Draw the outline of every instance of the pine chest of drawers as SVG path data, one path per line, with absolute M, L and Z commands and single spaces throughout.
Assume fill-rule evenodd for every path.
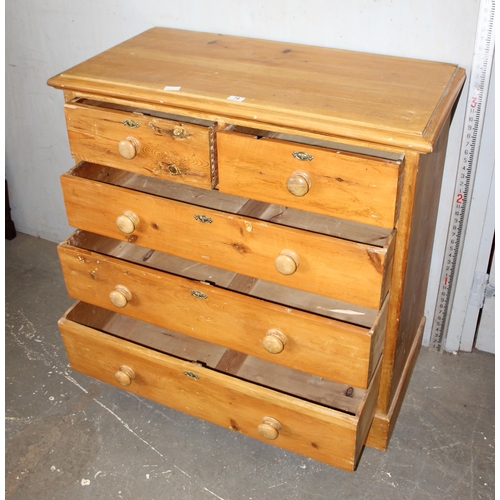
M 48 84 L 63 90 L 69 142 L 76 166 L 60 177 L 69 223 L 78 230 L 58 247 L 68 293 L 79 301 L 61 318 L 59 325 L 72 368 L 108 383 L 233 430 L 344 469 L 354 470 L 364 444 L 386 450 L 421 343 L 425 296 L 442 173 L 452 110 L 464 80 L 464 71 L 453 65 L 156 27 L 50 79 Z

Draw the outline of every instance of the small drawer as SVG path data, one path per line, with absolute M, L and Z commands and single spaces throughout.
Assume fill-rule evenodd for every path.
M 217 146 L 219 181 L 218 189 L 223 192 L 287 206 L 390 229 L 394 227 L 398 179 L 401 161 L 397 161 L 333 149 L 316 145 L 260 136 L 256 130 L 254 134 L 236 132 L 237 128 L 217 133 Z
M 136 244 L 253 277 L 375 309 L 380 308 L 389 287 L 392 251 L 394 240 L 391 232 L 375 246 L 283 225 L 272 223 L 275 211 L 270 218 L 265 215 L 269 207 L 265 204 L 247 212 L 248 200 L 222 196 L 202 190 L 188 198 L 198 204 L 205 196 L 205 207 L 179 201 L 184 191 L 169 192 L 169 186 L 162 183 L 161 192 L 155 195 L 136 190 L 135 185 L 144 190 L 142 180 L 123 178 L 120 171 L 90 164 L 82 164 L 63 176 L 61 180 L 69 223 L 74 227 Z M 206 206 L 216 206 L 217 210 Z
M 151 112 L 133 108 L 81 99 L 64 105 L 71 152 L 77 162 L 86 161 L 101 163 L 138 173 L 209 189 L 216 183 L 213 137 L 215 123 L 184 117 Z
M 280 447 L 347 470 L 354 470 L 375 413 L 380 367 L 367 390 L 354 388 L 228 350 L 82 303 L 78 303 L 58 322 L 72 368 L 85 374 L 183 412 Z
M 286 301 L 288 290 L 276 285 L 269 291 L 260 292 L 271 286 L 250 278 L 196 263 L 82 231 L 78 231 L 66 241 L 60 244 L 58 250 L 67 289 L 71 297 L 184 334 L 323 377 L 362 388 L 367 388 L 382 353 L 384 339 L 388 298 L 378 313 L 344 304 L 332 300 L 303 298 L 300 293 L 295 293 L 294 303 L 277 303 L 281 299 Z M 330 311 L 330 316 L 317 314 L 326 309 Z M 338 320 L 347 318 L 351 323 Z

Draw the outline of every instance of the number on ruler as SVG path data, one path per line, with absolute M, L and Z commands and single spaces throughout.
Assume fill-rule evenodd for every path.
M 431 346 L 440 350 L 444 347 L 446 332 L 449 320 L 448 315 L 450 304 L 454 297 L 455 283 L 455 272 L 460 262 L 462 243 L 462 234 L 468 213 L 468 195 L 473 183 L 477 160 L 476 141 L 481 137 L 482 125 L 482 102 L 487 93 L 489 78 L 493 56 L 494 38 L 494 22 L 495 0 L 481 0 L 479 12 L 471 76 L 468 93 L 468 111 L 462 136 L 461 155 L 455 186 L 455 205 L 448 230 L 445 257 L 442 267 L 440 285 L 431 334 Z

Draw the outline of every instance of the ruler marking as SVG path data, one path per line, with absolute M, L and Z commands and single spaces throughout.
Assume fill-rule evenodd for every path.
M 468 201 L 469 193 L 472 189 L 479 151 L 476 147 L 478 143 L 477 139 L 481 136 L 484 119 L 483 112 L 483 100 L 487 95 L 493 55 L 491 48 L 493 43 L 495 0 L 482 0 L 479 10 L 475 45 L 471 68 L 472 74 L 470 80 L 467 98 L 467 106 L 464 127 L 462 134 L 460 160 L 455 186 L 454 197 L 454 207 L 451 214 L 446 241 L 446 248 L 439 282 L 438 297 L 434 315 L 431 333 L 430 347 L 439 351 L 444 350 L 450 318 L 450 305 L 453 300 L 456 288 L 455 277 L 456 271 L 459 267 L 463 245 L 463 230 L 468 220 L 469 206 Z

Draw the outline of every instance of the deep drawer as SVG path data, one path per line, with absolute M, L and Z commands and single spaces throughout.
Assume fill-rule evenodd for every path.
M 216 182 L 214 155 L 213 135 L 215 124 L 211 122 L 167 115 L 159 116 L 150 115 L 147 111 L 115 105 L 110 107 L 96 101 L 81 100 L 64 105 L 71 152 L 77 162 L 86 161 L 101 163 L 134 172 L 210 189 Z
M 139 245 L 257 278 L 379 310 L 388 290 L 394 237 L 389 233 L 374 245 L 347 240 L 270 222 L 277 212 L 265 204 L 253 204 L 244 199 L 201 190 L 194 192 L 187 198 L 182 197 L 186 187 L 162 182 L 154 195 L 144 191 L 143 177 L 134 181 L 123 177 L 124 173 L 110 168 L 84 163 L 62 176 L 61 180 L 69 223 L 74 227 L 135 243 Z M 325 225 L 327 229 L 336 223 L 330 219 Z M 298 214 L 299 223 L 303 214 Z M 188 202 L 178 201 L 185 198 Z
M 344 469 L 354 470 L 374 415 L 379 381 L 378 372 L 367 391 L 356 389 L 290 369 L 217 347 L 79 302 L 58 322 L 71 365 L 76 370 L 113 385 L 181 411 L 233 430 Z
M 362 388 L 368 386 L 382 352 L 388 299 L 378 314 L 359 307 L 355 312 L 337 301 L 301 297 L 300 293 L 295 293 L 294 304 L 277 302 L 287 300 L 287 290 L 282 287 L 258 282 L 250 278 L 135 246 L 90 233 L 78 231 L 58 248 L 62 268 L 69 295 L 74 298 L 210 342 L 323 377 Z M 330 316 L 316 314 L 329 309 Z M 352 324 L 344 322 L 338 319 L 348 319 Z
M 217 134 L 217 150 L 220 191 L 287 206 L 391 229 L 395 226 L 395 212 L 399 171 L 401 162 L 331 149 L 324 147 L 265 137 L 250 133 L 240 133 L 233 131 L 222 131 Z

